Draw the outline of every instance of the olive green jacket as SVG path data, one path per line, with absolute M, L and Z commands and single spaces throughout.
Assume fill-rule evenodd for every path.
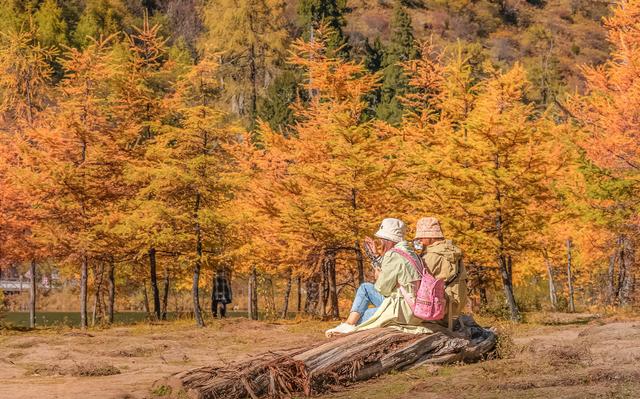
M 428 246 L 422 258 L 427 271 L 436 278 L 444 280 L 447 285 L 445 290 L 448 300 L 451 301 L 452 317 L 457 317 L 465 307 L 467 299 L 466 272 L 462 260 L 462 251 L 450 240 L 441 240 Z M 447 313 L 445 320 L 449 317 Z
M 404 257 L 389 250 L 383 257 L 381 263 L 381 271 L 375 283 L 375 287 L 385 298 L 381 305 L 371 318 L 357 327 L 356 331 L 382 327 L 394 327 L 407 332 L 420 333 L 430 333 L 429 323 L 415 317 L 411 309 L 400 292 L 399 287 L 403 287 L 407 293 L 415 298 L 416 287 L 421 279 L 420 275 Z M 406 241 L 402 241 L 394 247 L 418 257 Z

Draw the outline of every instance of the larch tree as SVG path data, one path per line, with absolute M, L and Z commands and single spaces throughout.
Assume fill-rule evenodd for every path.
M 109 202 L 118 195 L 119 187 L 118 183 L 122 170 L 121 141 L 119 131 L 110 119 L 112 109 L 107 88 L 113 72 L 109 65 L 109 48 L 107 39 L 95 41 L 83 51 L 72 49 L 66 54 L 62 63 L 67 73 L 59 86 L 59 98 L 55 107 L 48 108 L 38 124 L 27 132 L 21 146 L 23 162 L 26 166 L 22 180 L 40 201 L 40 205 L 45 213 L 39 230 L 50 247 L 55 248 L 61 261 L 68 264 L 79 264 L 80 280 L 81 327 L 86 328 L 88 324 L 87 311 L 88 280 L 89 262 L 98 256 L 96 248 L 100 243 L 95 230 L 102 222 Z
M 24 26 L 20 29 L 0 33 L 0 93 L 1 98 L 0 105 L 0 111 L 4 123 L 14 127 L 20 121 L 29 126 L 34 122 L 35 114 L 43 108 L 46 101 L 46 96 L 49 92 L 53 72 L 50 63 L 57 53 L 54 49 L 41 45 L 38 40 L 36 27 L 32 26 Z
M 126 50 L 120 54 L 118 79 L 114 88 L 115 96 L 119 104 L 116 110 L 116 117 L 123 126 L 123 135 L 129 139 L 129 158 L 126 177 L 130 190 L 129 212 L 119 225 L 118 233 L 129 240 L 129 249 L 140 262 L 144 259 L 148 262 L 154 314 L 156 318 L 161 318 L 160 292 L 158 286 L 157 270 L 158 248 L 164 248 L 169 253 L 173 240 L 171 227 L 166 221 L 160 207 L 156 207 L 156 199 L 148 194 L 142 189 L 147 184 L 145 155 L 147 145 L 158 133 L 164 119 L 168 114 L 165 99 L 172 91 L 178 69 L 176 63 L 169 59 L 165 40 L 159 32 L 160 25 L 151 25 L 146 14 L 142 26 L 135 28 L 135 32 L 126 36 Z
M 231 198 L 233 188 L 232 181 L 224 178 L 231 165 L 231 158 L 226 148 L 240 137 L 240 130 L 228 123 L 228 116 L 217 107 L 215 99 L 219 84 L 217 78 L 216 63 L 210 59 L 204 59 L 177 81 L 174 97 L 170 99 L 172 114 L 172 122 L 162 125 L 146 147 L 144 169 L 137 172 L 145 176 L 146 185 L 141 189 L 141 194 L 154 200 L 167 215 L 167 222 L 173 226 L 173 241 L 179 243 L 180 259 L 192 265 L 192 289 L 193 309 L 198 326 L 204 326 L 199 299 L 200 276 L 203 266 L 213 263 L 212 248 L 220 245 L 219 241 L 225 240 L 217 234 L 224 222 L 219 209 Z
M 571 113 L 583 138 L 580 143 L 592 165 L 588 170 L 591 182 L 596 182 L 598 186 L 595 199 L 599 199 L 599 207 L 617 232 L 618 237 L 615 252 L 620 253 L 615 257 L 621 258 L 617 287 L 609 289 L 616 292 L 617 302 L 623 305 L 629 303 L 634 284 L 635 277 L 628 260 L 624 261 L 624 251 L 631 255 L 637 246 L 638 227 L 637 206 L 638 180 L 640 176 L 640 146 L 638 142 L 638 113 L 640 109 L 640 65 L 638 61 L 640 54 L 640 0 L 621 0 L 613 7 L 613 15 L 605 20 L 609 41 L 613 49 L 611 59 L 599 67 L 584 67 L 583 71 L 586 82 L 586 94 L 570 97 L 568 104 Z M 609 279 L 610 288 L 614 286 L 613 270 Z
M 544 225 L 546 215 L 541 210 L 551 196 L 550 183 L 558 168 L 554 158 L 557 154 L 552 145 L 553 141 L 548 124 L 536 115 L 531 105 L 524 100 L 528 85 L 523 68 L 517 65 L 506 73 L 491 71 L 491 77 L 479 87 L 473 108 L 464 119 L 456 122 L 444 119 L 444 125 L 441 131 L 445 138 L 444 142 L 434 148 L 440 161 L 433 167 L 439 175 L 434 194 L 442 208 L 443 215 L 447 225 L 467 250 L 467 256 L 478 262 L 495 262 L 500 274 L 506 300 L 513 320 L 520 319 L 520 313 L 513 290 L 513 265 L 524 251 L 537 245 L 532 234 Z
M 239 1 L 223 0 L 209 0 L 204 7 L 205 33 L 200 43 L 202 49 L 207 55 L 219 54 L 220 66 L 218 70 L 222 84 L 221 88 L 223 101 L 231 103 L 231 110 L 242 117 L 250 129 L 254 128 L 257 116 L 257 106 L 259 97 L 267 87 L 269 83 L 276 75 L 276 67 L 284 59 L 287 36 L 283 14 L 284 3 L 279 0 L 243 0 Z

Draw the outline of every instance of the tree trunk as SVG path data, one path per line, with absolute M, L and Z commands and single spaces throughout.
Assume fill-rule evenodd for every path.
M 297 312 L 300 313 L 302 309 L 302 284 L 302 280 L 301 276 L 297 276 Z
M 149 263 L 150 281 L 154 307 L 154 316 L 156 320 L 161 320 L 161 312 L 159 291 L 157 277 L 156 249 L 152 247 L 148 250 Z
M 94 268 L 94 304 L 92 312 L 92 326 L 96 325 L 97 318 L 100 311 L 99 307 L 101 303 L 100 300 L 100 296 L 102 288 L 103 277 L 104 269 L 104 263 L 100 261 L 100 269 L 99 273 L 96 265 Z
M 248 300 L 248 315 L 250 319 L 254 320 L 258 320 L 258 306 L 257 283 L 257 271 L 254 265 L 252 269 L 249 281 Z
M 146 282 L 143 282 L 142 286 L 143 298 L 143 307 L 148 319 L 152 318 L 151 317 L 151 315 L 148 297 L 146 286 Z
M 86 329 L 88 327 L 87 302 L 88 276 L 88 259 L 86 254 L 83 254 L 82 258 L 81 269 L 80 292 L 80 325 L 82 329 Z
M 318 273 L 314 273 L 312 276 L 307 279 L 305 283 L 306 287 L 306 299 L 304 308 L 304 312 L 310 315 L 314 315 L 318 314 L 318 307 L 320 296 L 320 285 L 318 281 L 319 277 Z
M 162 308 L 161 319 L 163 320 L 167 320 L 167 314 L 168 298 L 170 286 L 170 278 L 168 269 L 165 268 L 164 272 L 163 291 L 162 304 Z
M 322 258 L 321 263 L 320 271 L 321 269 L 320 278 L 320 296 L 320 315 L 322 319 L 326 318 L 327 312 L 326 314 L 326 309 L 329 295 L 327 265 L 326 258 Z
M 572 247 L 572 243 L 571 239 L 567 239 L 567 276 L 568 280 L 569 298 L 569 312 L 575 312 L 574 293 L 573 283 L 572 278 L 572 271 L 571 267 L 572 259 L 572 255 L 571 251 Z
M 114 320 L 115 302 L 115 262 L 111 259 L 110 265 L 107 276 L 108 280 L 108 290 L 107 315 L 108 319 L 107 320 L 109 324 L 113 324 Z
M 359 285 L 363 284 L 365 282 L 364 261 L 362 252 L 359 241 L 356 241 L 354 246 L 356 255 L 356 261 L 358 273 L 358 281 Z
M 607 284 L 606 301 L 608 305 L 613 305 L 615 301 L 615 268 L 616 254 L 614 254 L 609 257 L 609 265 L 607 277 Z
M 283 308 L 281 316 L 284 319 L 286 319 L 288 315 L 289 305 L 289 300 L 292 287 L 292 271 L 290 268 L 288 271 L 287 284 L 285 290 L 284 297 L 284 301 Z
M 549 292 L 551 305 L 553 310 L 557 310 L 557 296 L 556 289 L 554 281 L 553 267 L 547 254 L 545 250 L 544 257 L 545 263 L 547 268 L 548 276 Z
M 29 313 L 29 328 L 35 328 L 36 324 L 36 301 L 37 293 L 36 264 L 36 260 L 32 259 L 30 266 L 30 272 L 31 276 L 30 283 L 30 290 Z
M 621 241 L 620 270 L 618 284 L 619 284 L 618 295 L 618 302 L 620 306 L 626 306 L 630 304 L 631 300 L 631 295 L 633 291 L 634 279 L 631 270 L 631 265 L 633 265 L 635 261 L 633 247 L 629 239 L 624 236 Z
M 193 274 L 192 295 L 194 316 L 198 327 L 204 327 L 204 321 L 202 317 L 199 301 L 199 283 L 203 250 L 201 231 L 201 227 L 199 221 L 199 215 L 201 195 L 197 191 L 194 212 L 194 220 L 196 239 L 196 257 Z
M 502 194 L 499 187 L 495 187 L 495 195 L 497 206 L 495 218 L 496 234 L 498 239 L 499 247 L 497 256 L 498 264 L 502 279 L 504 291 L 510 311 L 512 320 L 516 321 L 520 321 L 520 313 L 514 296 L 512 280 L 512 264 L 511 255 L 507 256 L 505 252 L 505 241 L 503 227 L 504 222 L 501 204 Z M 495 156 L 495 169 L 497 173 L 500 169 L 500 161 L 498 155 Z
M 330 312 L 330 316 L 334 319 L 339 319 L 340 317 L 339 312 L 338 297 L 336 275 L 336 253 L 332 251 L 328 253 L 326 258 L 327 264 L 328 284 L 329 292 Z
M 515 321 L 520 321 L 520 314 L 519 309 L 516 302 L 513 290 L 512 277 L 512 261 L 511 256 L 500 255 L 498 259 L 503 285 L 504 290 L 506 298 L 510 311 L 511 315 L 511 319 Z
M 445 327 L 435 326 L 433 334 L 411 334 L 387 328 L 372 329 L 351 334 L 308 347 L 284 350 L 277 352 L 272 351 L 255 356 L 248 360 L 216 367 L 205 366 L 178 373 L 156 382 L 156 386 L 169 386 L 177 396 L 187 394 L 191 397 L 236 399 L 241 398 L 262 398 L 314 396 L 341 386 L 346 386 L 384 374 L 427 364 L 449 364 L 461 362 L 473 362 L 481 360 L 495 348 L 497 338 L 495 332 L 481 328 L 468 316 L 461 316 L 462 323 L 456 323 L 454 332 L 449 332 Z

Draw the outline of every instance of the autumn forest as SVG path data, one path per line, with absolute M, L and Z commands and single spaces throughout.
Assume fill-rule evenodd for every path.
M 161 320 L 171 311 L 171 294 L 189 297 L 189 312 L 200 327 L 206 324 L 204 301 L 216 274 L 223 272 L 247 288 L 244 300 L 251 318 L 278 317 L 297 311 L 316 317 L 336 319 L 345 315 L 356 287 L 373 276 L 362 245 L 386 216 L 403 219 L 411 231 L 421 216 L 439 217 L 446 235 L 464 250 L 471 310 L 520 321 L 527 311 L 546 309 L 565 311 L 633 308 L 639 305 L 636 247 L 640 249 L 640 64 L 640 1 L 520 0 L 296 0 L 1 0 L 0 5 L 0 268 L 34 276 L 55 275 L 72 284 L 82 325 L 111 323 L 120 297 L 144 297 L 150 318 Z M 32 313 L 39 305 L 36 281 L 32 277 Z

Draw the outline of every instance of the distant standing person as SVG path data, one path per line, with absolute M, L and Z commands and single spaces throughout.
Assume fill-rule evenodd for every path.
M 214 285 L 212 293 L 211 311 L 214 318 L 218 318 L 218 307 L 220 311 L 219 313 L 221 318 L 226 318 L 226 305 L 232 303 L 232 291 L 227 274 L 227 270 L 222 270 L 217 272 L 216 276 L 214 280 Z

